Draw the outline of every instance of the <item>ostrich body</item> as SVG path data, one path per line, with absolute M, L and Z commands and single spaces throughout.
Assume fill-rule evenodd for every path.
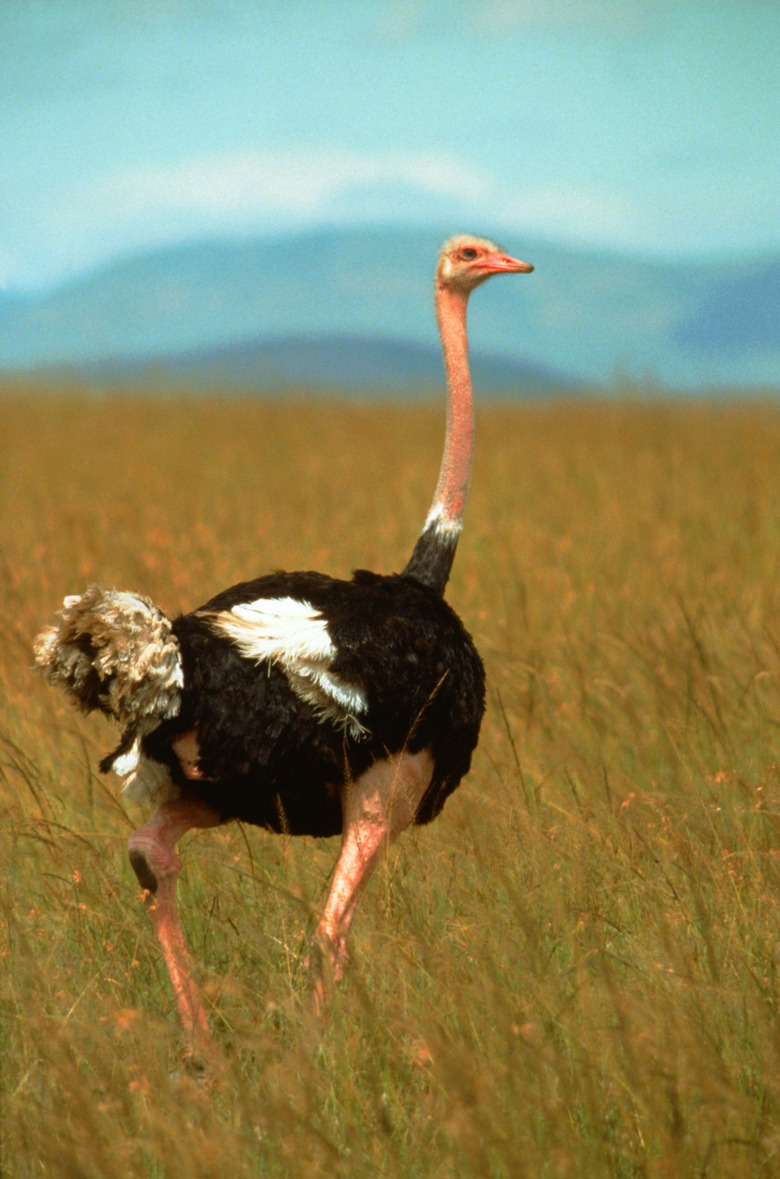
M 531 271 L 532 266 L 509 257 L 484 238 L 455 237 L 443 246 L 436 271 L 435 302 L 447 377 L 448 400 L 444 453 L 432 508 L 404 572 L 386 576 L 359 570 L 347 581 L 312 572 L 278 572 L 228 588 L 196 610 L 170 621 L 146 596 L 93 587 L 65 600 L 56 622 L 35 641 L 36 665 L 86 712 L 99 709 L 123 725 L 121 744 L 100 763 L 125 778 L 123 794 L 158 809 L 128 842 L 131 865 L 148 896 L 189 1048 L 212 1048 L 206 1012 L 192 978 L 176 906 L 177 840 L 188 830 L 238 819 L 281 833 L 343 837 L 328 899 L 307 959 L 319 1007 L 346 962 L 345 939 L 361 893 L 382 854 L 405 826 L 432 820 L 469 768 L 484 709 L 484 670 L 471 638 L 443 596 L 460 531 L 471 466 L 473 420 L 466 334 L 466 306 L 471 290 L 493 274 Z

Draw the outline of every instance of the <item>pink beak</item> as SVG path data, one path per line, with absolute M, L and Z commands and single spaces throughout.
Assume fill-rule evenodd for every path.
M 506 272 L 507 273 L 531 273 L 534 269 L 533 265 L 504 254 L 492 254 L 474 262 L 474 267 L 485 271 L 489 274 Z

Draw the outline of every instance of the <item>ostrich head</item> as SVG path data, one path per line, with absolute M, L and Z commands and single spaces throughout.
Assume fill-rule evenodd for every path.
M 468 235 L 459 235 L 448 240 L 441 249 L 436 272 L 437 285 L 455 289 L 467 294 L 486 279 L 497 273 L 529 273 L 534 269 L 532 265 L 513 258 L 503 253 L 497 245 L 486 239 Z

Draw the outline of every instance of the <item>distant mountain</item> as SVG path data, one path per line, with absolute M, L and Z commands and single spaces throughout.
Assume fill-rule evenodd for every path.
M 777 353 L 780 336 L 780 257 L 752 267 L 745 267 L 742 272 L 730 277 L 701 301 L 692 315 L 678 324 L 674 333 L 674 339 L 683 345 L 702 352 L 725 357 L 744 357 L 756 352 Z
M 23 310 L 31 301 L 31 297 L 11 291 L 0 291 L 0 326 L 4 322 L 20 315 Z
M 295 389 L 318 389 L 346 396 L 379 395 L 426 395 L 442 387 L 444 376 L 439 346 L 414 344 L 401 340 L 336 335 L 315 337 L 290 336 L 137 361 L 94 363 L 76 368 L 77 376 L 91 384 L 106 385 L 126 384 L 141 388 L 178 384 L 196 392 L 234 392 L 250 389 L 266 392 Z M 544 367 L 490 356 L 475 350 L 471 358 L 474 379 L 480 389 L 505 396 L 534 396 L 574 387 L 571 380 Z
M 442 382 L 429 278 L 441 238 L 427 231 L 332 229 L 279 238 L 193 243 L 126 259 L 42 295 L 5 294 L 0 299 L 0 372 L 68 369 L 94 378 L 148 380 L 153 372 L 167 371 L 204 384 L 345 388 L 372 387 L 401 391 Z M 476 377 L 484 387 L 535 392 L 567 382 L 602 386 L 624 379 L 657 389 L 780 388 L 780 256 L 771 255 L 720 264 L 662 261 L 555 247 L 543 242 L 506 242 L 508 247 L 537 266 L 533 277 L 496 280 L 475 296 L 469 311 Z

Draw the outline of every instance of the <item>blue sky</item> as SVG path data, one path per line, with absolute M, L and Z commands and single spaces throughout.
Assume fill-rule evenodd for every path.
M 0 19 L 0 289 L 50 286 L 122 254 L 195 237 L 293 231 L 319 224 L 390 221 L 496 234 L 521 253 L 523 236 L 664 255 L 733 256 L 780 247 L 780 4 L 772 0 L 348 0 L 1 0 Z

